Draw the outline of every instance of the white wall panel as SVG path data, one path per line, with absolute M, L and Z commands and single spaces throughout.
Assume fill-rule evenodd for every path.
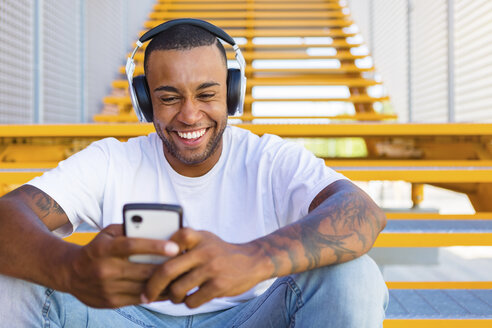
M 0 123 L 29 123 L 32 121 L 33 107 L 33 73 L 34 69 L 33 58 L 33 31 L 33 1 L 29 0 L 0 0 L 0 49 Z
M 413 121 L 418 122 L 446 122 L 448 118 L 448 67 L 447 54 L 448 48 L 447 35 L 447 0 L 435 0 L 431 1 L 423 0 L 413 0 L 412 4 L 411 19 L 411 75 L 412 87 L 411 97 Z
M 41 117 L 40 123 L 71 123 L 80 121 L 81 100 L 80 83 L 81 55 L 80 48 L 80 1 L 68 0 L 44 0 L 42 8 L 42 33 L 42 58 L 43 72 L 42 70 L 43 95 L 42 100 L 43 104 Z
M 111 92 L 111 82 L 119 76 L 119 67 L 124 64 L 126 57 L 156 0 L 5 0 L 0 0 L 0 87 L 0 123 L 67 123 L 92 121 L 92 115 L 98 113 L 102 107 L 102 98 Z
M 106 0 L 102 1 L 87 1 L 87 98 L 88 96 L 86 121 L 92 121 L 92 116 L 100 112 L 103 106 L 103 98 L 111 92 L 111 84 L 113 80 L 120 77 L 119 68 L 125 64 L 126 58 L 134 43 L 138 38 L 138 33 L 143 30 L 143 24 L 151 10 L 155 0 L 131 0 L 123 2 L 119 0 Z
M 370 4 L 372 0 L 350 0 L 348 3 L 348 8 L 350 9 L 350 13 L 351 17 L 354 21 L 359 29 L 359 33 L 363 36 L 364 42 L 370 50 L 371 48 L 371 19 L 370 17 L 371 13 L 371 8 Z
M 492 1 L 486 0 L 455 0 L 454 17 L 455 27 L 455 113 L 457 122 L 492 122 Z
M 122 64 L 122 60 L 125 54 L 126 45 L 124 45 L 123 24 L 125 20 L 124 13 L 124 8 L 120 0 L 107 0 L 103 1 L 88 1 L 86 5 L 87 21 L 87 88 L 88 96 L 86 121 L 91 121 L 92 116 L 101 111 L 103 97 L 109 94 L 111 90 L 111 83 L 118 75 L 118 69 Z
M 374 12 L 373 43 L 371 48 L 375 66 L 380 74 L 384 85 L 390 97 L 391 103 L 400 121 L 408 121 L 408 55 L 407 20 L 407 0 L 372 0 Z
M 144 30 L 143 25 L 144 22 L 149 19 L 149 15 L 152 10 L 153 6 L 157 3 L 157 0 L 127 0 L 126 20 L 125 25 L 125 39 L 125 48 L 133 50 L 133 43 L 137 40 L 139 32 Z

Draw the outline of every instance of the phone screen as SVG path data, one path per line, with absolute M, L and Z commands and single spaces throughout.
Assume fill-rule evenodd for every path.
M 123 209 L 125 235 L 129 237 L 144 238 L 163 240 L 167 240 L 178 230 L 182 227 L 182 209 L 179 205 L 157 204 L 154 203 L 150 204 L 140 203 L 138 204 L 126 204 Z M 134 255 L 130 256 L 130 260 L 134 262 L 149 263 L 163 263 L 167 258 L 163 256 L 147 254 L 142 255 Z

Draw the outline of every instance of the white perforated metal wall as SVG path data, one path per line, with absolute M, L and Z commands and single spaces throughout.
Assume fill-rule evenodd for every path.
M 371 0 L 350 0 L 347 4 L 350 11 L 351 18 L 355 21 L 358 28 L 359 32 L 363 37 L 366 45 L 371 49 L 371 14 Z
M 98 113 L 102 106 L 102 99 L 111 91 L 111 83 L 119 74 L 119 67 L 124 64 L 127 55 L 138 36 L 155 0 L 100 0 L 96 1 L 78 0 L 0 0 L 0 89 L 0 123 L 67 123 L 92 121 L 92 115 Z
M 88 97 L 87 106 L 86 121 L 92 121 L 92 116 L 100 112 L 103 105 L 102 99 L 111 92 L 111 82 L 119 76 L 119 67 L 125 64 L 126 58 L 138 36 L 139 31 L 143 31 L 143 24 L 156 0 L 131 0 L 123 2 L 119 0 L 106 0 L 104 1 L 87 1 L 87 8 L 87 93 Z
M 407 13 L 407 0 L 373 0 L 373 12 L 375 16 L 373 19 L 373 38 L 371 47 L 375 65 L 378 70 L 390 96 L 390 100 L 400 121 L 408 121 L 408 115 L 408 43 L 407 30 L 408 26 Z
M 410 117 L 413 122 L 492 122 L 492 0 L 436 0 L 432 1 L 420 0 L 367 0 L 367 3 L 360 4 L 364 0 L 350 0 L 353 18 L 361 26 L 366 26 L 369 20 L 371 35 L 368 42 L 374 39 L 371 49 L 377 69 L 380 73 L 394 107 L 401 121 L 405 121 Z M 410 28 L 405 28 L 408 5 L 410 5 Z M 368 3 L 372 4 L 372 11 L 367 12 Z M 367 17 L 372 14 L 372 19 Z
M 122 61 L 125 53 L 126 46 L 123 41 L 123 35 L 124 9 L 119 0 L 108 0 L 104 1 L 91 1 L 87 2 L 87 34 L 89 42 L 87 44 L 88 72 L 87 70 L 88 92 L 88 103 L 87 120 L 91 120 L 92 115 L 99 113 L 102 107 L 102 98 L 110 92 L 111 88 L 111 81 L 115 79 L 118 75 L 118 68 L 122 65 Z
M 412 83 L 411 88 L 412 118 L 413 122 L 446 122 L 448 118 L 448 66 L 447 17 L 447 0 L 413 0 L 411 12 L 411 79 Z
M 463 122 L 469 121 L 478 122 L 492 122 L 492 0 L 455 0 L 454 8 L 455 36 L 455 109 L 456 121 Z
M 32 121 L 33 111 L 33 74 L 34 70 L 33 55 L 34 48 L 33 31 L 33 1 L 29 0 L 0 0 L 0 115 L 0 123 L 23 123 Z
M 80 5 L 79 1 L 69 0 L 44 0 L 42 10 L 43 21 L 42 50 L 42 59 L 43 71 L 42 75 L 43 91 L 43 108 L 40 122 L 45 123 L 71 123 L 80 121 L 81 102 L 81 62 L 82 58 L 80 32 L 81 24 Z

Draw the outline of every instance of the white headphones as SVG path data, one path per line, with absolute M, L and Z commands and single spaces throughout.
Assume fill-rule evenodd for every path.
M 132 104 L 136 114 L 140 122 L 152 122 L 153 118 L 153 112 L 151 99 L 147 81 L 145 75 L 133 77 L 135 66 L 134 57 L 139 48 L 146 42 L 150 40 L 158 34 L 176 25 L 185 24 L 193 25 L 204 29 L 225 42 L 233 46 L 235 53 L 235 57 L 239 65 L 239 69 L 231 68 L 228 69 L 227 83 L 227 106 L 229 115 L 242 114 L 246 90 L 245 60 L 238 46 L 232 38 L 226 32 L 214 25 L 202 20 L 185 18 L 186 19 L 178 19 L 165 22 L 146 32 L 136 43 L 137 45 L 128 59 L 126 65 L 126 72 Z

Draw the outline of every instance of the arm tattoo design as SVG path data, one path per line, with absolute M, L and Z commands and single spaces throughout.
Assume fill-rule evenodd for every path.
M 30 198 L 41 214 L 40 217 L 41 219 L 51 214 L 58 215 L 65 215 L 65 213 L 61 206 L 53 199 L 48 195 L 46 193 L 35 187 L 25 185 L 11 192 L 12 195 L 17 195 L 22 196 L 25 198 Z
M 366 195 L 344 181 L 340 181 L 326 187 L 313 201 L 309 209 L 309 214 L 299 221 L 278 230 L 264 238 L 260 239 L 260 243 L 265 253 L 271 260 L 275 267 L 272 277 L 278 275 L 280 267 L 279 260 L 276 255 L 280 252 L 287 252 L 291 273 L 312 269 L 323 265 L 322 258 L 322 253 L 331 252 L 335 259 L 334 263 L 350 260 L 360 256 L 363 250 L 367 250 L 375 240 L 382 227 L 382 223 L 377 206 Z M 292 246 L 301 243 L 301 252 L 298 247 Z

